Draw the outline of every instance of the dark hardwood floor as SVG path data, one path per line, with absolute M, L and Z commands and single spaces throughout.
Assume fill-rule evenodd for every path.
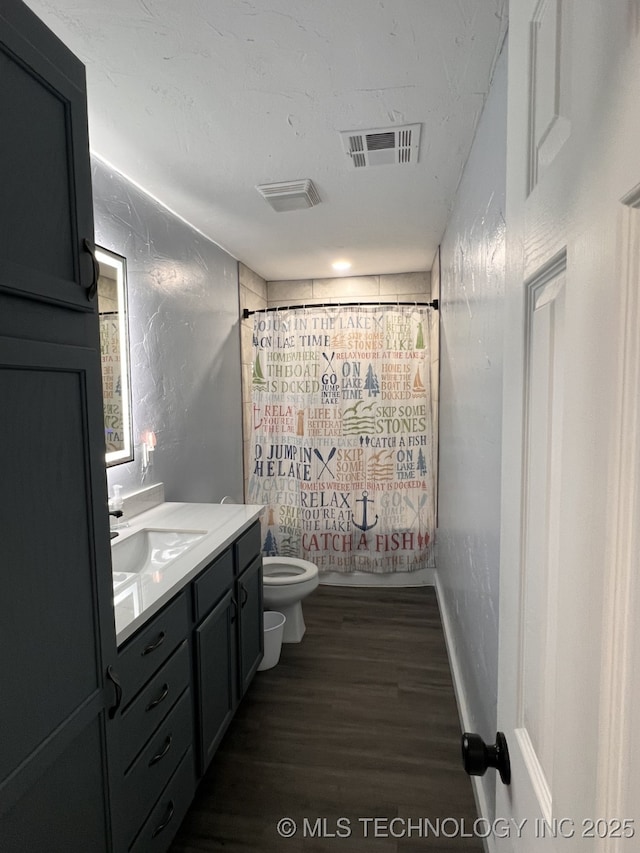
M 284 644 L 278 667 L 257 674 L 222 743 L 171 848 L 171 853 L 206 851 L 312 853 L 327 851 L 390 853 L 418 851 L 483 850 L 482 842 L 472 834 L 476 814 L 470 783 L 461 766 L 460 728 L 434 588 L 372 589 L 321 586 L 303 603 L 307 632 L 301 644 Z M 286 817 L 296 822 L 297 831 L 290 839 L 278 835 L 277 822 Z

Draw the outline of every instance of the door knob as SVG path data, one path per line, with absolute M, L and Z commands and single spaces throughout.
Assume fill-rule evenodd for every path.
M 505 734 L 497 731 L 495 744 L 488 746 L 478 734 L 465 732 L 462 736 L 462 755 L 465 772 L 470 775 L 482 776 L 489 767 L 497 769 L 500 775 L 501 781 L 506 785 L 510 785 L 511 777 L 509 754 Z

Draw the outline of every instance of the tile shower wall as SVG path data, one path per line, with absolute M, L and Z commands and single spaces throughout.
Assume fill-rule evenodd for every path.
M 350 277 L 346 276 L 342 277 L 288 281 L 268 281 L 267 286 L 267 298 L 269 307 L 297 304 L 305 304 L 310 305 L 327 302 L 334 304 L 352 301 L 367 303 L 374 303 L 380 301 L 423 301 L 431 299 L 431 277 L 429 272 L 412 272 L 406 273 Z
M 240 351 L 238 267 L 235 259 L 95 157 L 92 163 L 96 243 L 127 258 L 135 461 L 108 469 L 109 486 L 119 482 L 127 493 L 157 482 L 163 482 L 167 501 L 217 502 L 226 494 L 242 497 L 242 436 L 238 427 L 242 418 L 242 391 Z M 154 430 L 158 440 L 149 469 L 141 470 L 140 436 L 143 430 Z
M 437 542 L 437 584 L 465 727 L 492 740 L 497 724 L 500 502 L 502 399 L 503 302 L 505 279 L 506 93 L 506 47 L 498 62 L 491 87 L 440 250 L 441 349 L 440 392 L 440 475 Z M 496 779 L 488 774 L 477 783 L 484 817 L 493 818 Z

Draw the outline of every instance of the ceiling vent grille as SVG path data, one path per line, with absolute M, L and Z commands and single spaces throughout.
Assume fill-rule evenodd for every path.
M 316 188 L 310 179 L 257 185 L 256 188 L 260 194 L 271 206 L 275 210 L 279 212 L 305 209 L 319 204 L 321 200 Z
M 349 157 L 354 168 L 359 168 L 383 165 L 398 165 L 413 164 L 418 161 L 421 125 L 415 124 L 398 127 L 366 130 L 362 131 L 346 131 L 340 133 L 345 152 Z

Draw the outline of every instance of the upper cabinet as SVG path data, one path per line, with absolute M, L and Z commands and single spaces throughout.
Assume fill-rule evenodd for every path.
M 84 67 L 24 5 L 14 0 L 4 0 L 0 14 L 2 37 L 0 48 L 0 112 L 3 118 L 0 140 L 0 185 L 2 189 L 2 215 L 0 219 L 0 289 L 83 310 L 94 310 L 97 263 L 93 254 L 93 220 L 90 194 L 76 189 L 90 186 L 90 171 Z

